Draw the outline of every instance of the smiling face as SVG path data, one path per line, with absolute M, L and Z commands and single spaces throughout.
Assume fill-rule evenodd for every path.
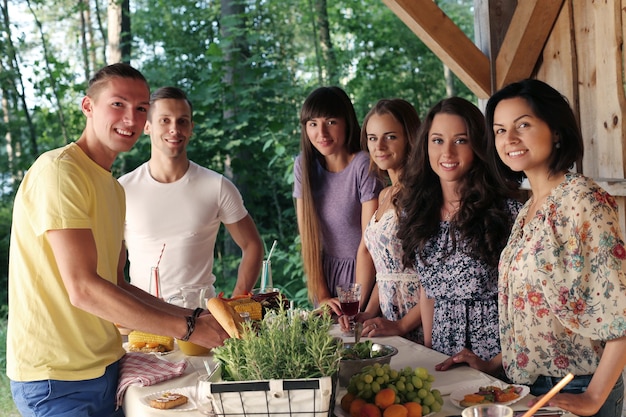
M 315 149 L 317 149 L 324 157 L 337 154 L 343 152 L 347 152 L 345 144 L 346 136 L 346 123 L 344 118 L 332 118 L 321 117 L 308 120 L 305 125 L 307 137 Z
M 402 169 L 405 159 L 407 144 L 407 139 L 402 124 L 397 121 L 390 113 L 385 114 L 374 114 L 368 119 L 366 127 L 367 145 L 371 158 L 378 167 L 378 168 L 391 174 L 396 173 Z
M 474 158 L 474 154 L 471 146 L 466 124 L 464 120 L 458 115 L 443 113 L 439 113 L 434 116 L 428 135 L 428 155 L 431 167 L 435 173 L 440 177 L 441 182 L 449 182 L 453 183 L 459 181 L 471 168 Z
M 496 149 L 501 160 L 514 171 L 523 171 L 529 177 L 537 174 L 546 176 L 549 171 L 549 165 L 553 151 L 555 139 L 553 134 L 547 123 L 536 116 L 531 107 L 525 99 L 517 97 L 500 101 L 494 110 L 493 127 Z
M 186 148 L 192 133 L 193 127 L 191 108 L 185 99 L 160 99 L 153 102 L 150 112 L 151 117 L 147 122 L 144 130 L 146 134 L 150 136 L 153 153 L 157 152 L 167 157 L 174 158 L 181 156 L 186 156 Z
M 78 142 L 83 143 L 90 157 L 106 169 L 109 169 L 115 158 L 119 153 L 129 151 L 140 136 L 145 123 L 149 106 L 149 90 L 145 81 L 139 79 L 120 77 L 112 77 L 90 96 L 85 96 L 82 101 L 81 106 L 83 113 L 88 118 L 85 133 Z

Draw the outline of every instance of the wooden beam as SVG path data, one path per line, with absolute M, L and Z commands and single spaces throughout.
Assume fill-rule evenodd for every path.
M 531 76 L 554 24 L 565 0 L 525 0 L 519 2 L 516 9 L 497 57 L 495 65 L 496 89 L 499 89 L 508 84 Z
M 432 0 L 382 0 L 386 5 L 405 23 L 444 64 L 448 66 L 465 85 L 479 98 L 488 98 L 491 94 L 490 62 L 486 55 L 479 50 L 476 46 Z

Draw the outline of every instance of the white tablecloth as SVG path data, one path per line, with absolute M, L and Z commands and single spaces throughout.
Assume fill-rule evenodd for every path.
M 487 384 L 495 379 L 481 372 L 466 366 L 457 367 L 445 372 L 438 372 L 434 370 L 435 365 L 445 360 L 447 356 L 409 341 L 401 337 L 379 337 L 370 339 L 375 342 L 395 346 L 400 352 L 390 360 L 392 368 L 399 369 L 409 366 L 413 368 L 419 366 L 426 368 L 435 378 L 432 387 L 440 390 L 444 396 L 444 404 L 441 411 L 433 416 L 438 417 L 454 415 L 460 415 L 461 409 L 454 405 L 449 398 L 450 393 L 461 386 L 475 382 Z M 156 392 L 186 387 L 193 387 L 198 376 L 206 373 L 203 361 L 212 356 L 186 357 L 189 364 L 183 376 L 151 386 L 143 387 L 132 385 L 127 389 L 123 406 L 126 417 L 201 417 L 200 413 L 196 410 L 183 412 L 172 410 L 165 411 L 153 409 L 143 403 L 142 398 Z M 347 416 L 339 407 L 339 401 L 345 393 L 345 388 L 338 388 L 335 413 L 339 416 Z M 528 396 L 513 405 L 514 409 L 528 409 L 527 401 L 532 397 Z M 179 350 L 165 357 L 177 362 L 185 357 Z

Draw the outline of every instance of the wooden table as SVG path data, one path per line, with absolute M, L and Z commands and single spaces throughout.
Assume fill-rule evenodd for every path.
M 474 382 L 486 385 L 497 380 L 492 377 L 477 370 L 465 366 L 459 367 L 443 372 L 438 372 L 434 370 L 435 365 L 445 360 L 447 356 L 410 341 L 401 337 L 379 337 L 370 339 L 375 342 L 395 346 L 399 352 L 391 361 L 391 367 L 395 369 L 401 369 L 407 366 L 414 367 L 420 366 L 426 368 L 436 378 L 431 387 L 440 390 L 444 396 L 444 403 L 441 411 L 432 416 L 441 417 L 460 414 L 462 410 L 450 401 L 449 394 L 460 387 Z M 198 376 L 206 373 L 203 361 L 212 357 L 210 356 L 187 357 L 179 350 L 163 358 L 173 361 L 187 360 L 189 364 L 183 376 L 151 386 L 143 387 L 133 385 L 128 388 L 124 398 L 124 410 L 127 417 L 198 417 L 203 416 L 197 410 L 182 412 L 172 410 L 168 411 L 152 409 L 142 403 L 142 397 L 161 391 L 185 387 L 193 387 Z M 339 408 L 339 401 L 346 391 L 344 387 L 337 390 L 337 398 L 335 412 L 337 416 L 345 417 L 347 415 Z M 528 396 L 511 406 L 515 409 L 528 409 L 527 403 L 532 396 Z M 340 335 L 339 329 L 335 328 L 332 334 Z

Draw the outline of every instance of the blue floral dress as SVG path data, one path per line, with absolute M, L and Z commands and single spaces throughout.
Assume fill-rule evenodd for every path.
M 482 261 L 471 256 L 465 250 L 464 244 L 457 232 L 456 238 L 456 250 L 452 252 L 453 244 L 449 221 L 441 221 L 438 235 L 430 240 L 425 247 L 421 257 L 416 254 L 416 268 L 422 286 L 428 298 L 435 298 L 432 335 L 432 349 L 448 355 L 454 355 L 464 348 L 468 348 L 484 360 L 489 360 L 501 352 L 498 324 L 498 270 Z M 507 206 L 511 215 L 511 220 L 515 218 L 521 204 L 513 200 L 507 200 Z
M 379 302 L 382 314 L 387 320 L 396 321 L 405 316 L 419 301 L 419 280 L 415 270 L 403 268 L 402 259 L 403 253 L 401 242 L 397 237 L 398 224 L 396 212 L 393 208 L 384 212 L 377 222 L 375 213 L 364 232 L 364 241 L 373 260 L 376 271 L 376 282 L 378 286 Z M 423 343 L 423 336 L 422 327 L 420 326 L 402 336 L 419 343 Z
M 499 299 L 503 365 L 508 377 L 516 383 L 531 384 L 541 375 L 561 377 L 570 372 L 576 375 L 589 375 L 594 373 L 599 363 L 605 341 L 626 336 L 626 252 L 617 213 L 617 205 L 613 197 L 591 180 L 579 174 L 567 174 L 565 181 L 554 189 L 535 216 L 526 223 L 530 200 L 521 210 L 512 231 L 509 241 L 500 258 L 500 294 Z

